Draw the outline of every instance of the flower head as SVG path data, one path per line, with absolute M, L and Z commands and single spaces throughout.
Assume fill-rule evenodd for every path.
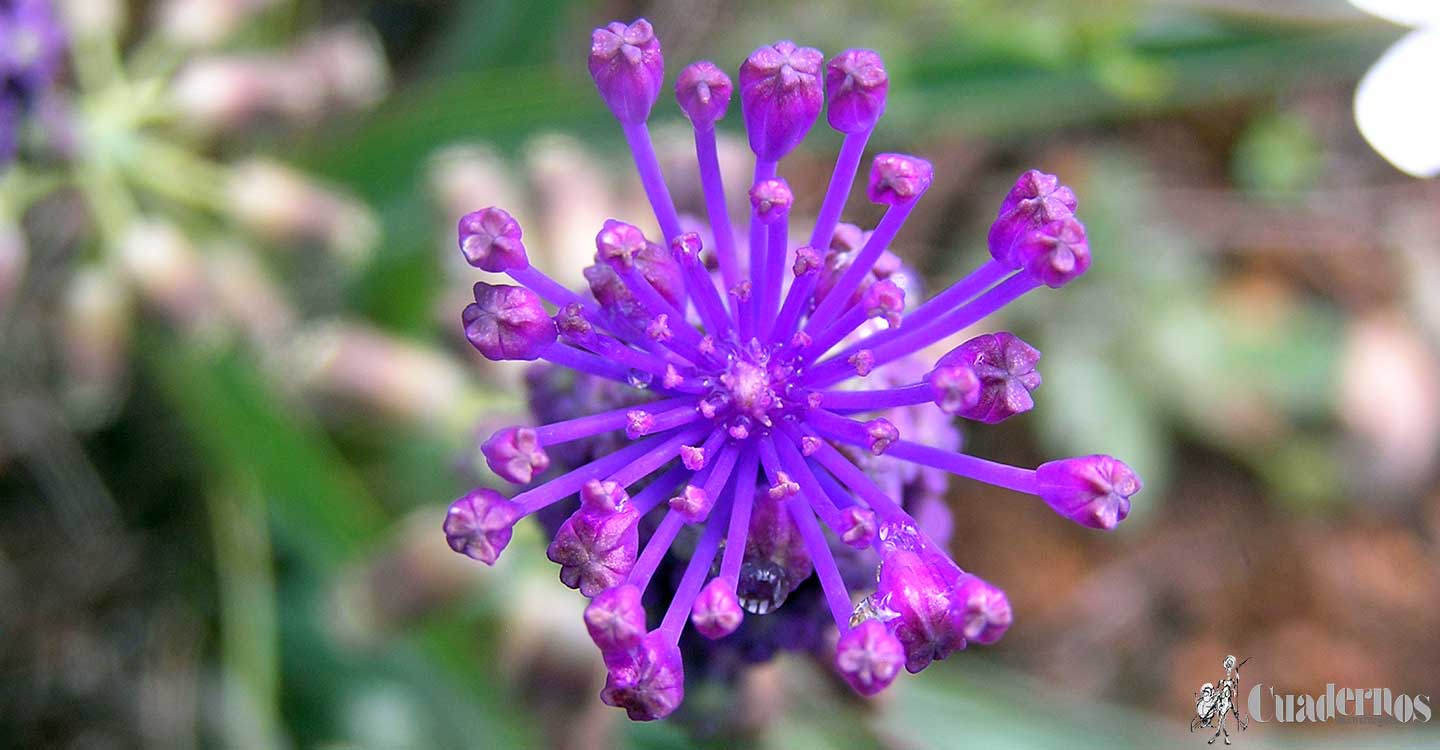
M 1123 518 L 1140 483 L 1122 462 L 1102 456 L 1057 460 L 1032 471 L 961 454 L 951 416 L 990 424 L 1032 408 L 1039 352 L 1008 332 L 981 334 L 934 361 L 917 363 L 918 353 L 1039 287 L 1059 287 L 1083 273 L 1091 260 L 1072 193 L 1052 176 L 1028 171 L 1007 196 L 990 235 L 995 260 L 919 305 L 920 287 L 888 248 L 934 177 L 931 163 L 912 155 L 880 154 L 872 162 L 866 195 L 887 210 L 871 231 L 837 221 L 862 157 L 861 148 L 843 148 L 828 195 L 841 196 L 833 210 L 823 208 L 809 244 L 792 249 L 788 226 L 795 199 L 777 164 L 812 127 L 829 89 L 831 126 L 863 139 L 883 112 L 888 81 L 877 53 L 851 49 L 822 67 L 821 53 L 786 42 L 760 48 L 740 68 L 741 103 L 757 165 L 750 193 L 748 263 L 741 263 L 714 159 L 713 125 L 725 113 L 730 81 L 709 62 L 686 67 L 676 87 L 677 102 L 693 125 L 714 248 L 701 248 L 701 233 L 682 232 L 644 127 L 659 77 L 659 46 L 649 25 L 639 21 L 597 29 L 590 64 L 598 85 L 624 129 L 663 236 L 651 239 L 636 225 L 611 218 L 599 230 L 586 292 L 574 292 L 524 261 L 519 226 L 498 208 L 461 223 L 461 251 L 478 266 L 507 273 L 519 286 L 477 284 L 476 301 L 461 314 L 471 341 L 489 357 L 545 360 L 548 373 L 532 381 L 538 426 L 507 426 L 481 448 L 497 475 L 529 486 L 509 501 L 482 489 L 459 500 L 446 527 L 454 548 L 493 563 L 518 515 L 562 508 L 548 551 L 566 584 L 593 598 L 584 619 L 610 673 L 601 698 L 640 721 L 665 717 L 684 699 L 681 635 L 690 625 L 717 649 L 741 648 L 745 660 L 766 659 L 778 643 L 816 645 L 827 620 L 839 632 L 834 668 L 858 692 L 868 696 L 890 685 L 902 666 L 915 673 L 969 645 L 994 643 L 1012 623 L 1005 593 L 957 565 L 945 552 L 949 518 L 937 501 L 948 473 L 1038 496 L 1065 518 L 1104 529 Z M 647 594 L 665 601 L 663 614 L 648 619 L 641 603 Z M 717 274 L 700 262 L 702 249 L 715 253 Z M 873 585 L 876 590 L 854 605 L 851 590 Z M 565 470 L 545 475 L 553 455 Z

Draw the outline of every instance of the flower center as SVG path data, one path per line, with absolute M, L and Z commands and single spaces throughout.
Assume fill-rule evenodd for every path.
M 757 428 L 769 428 L 783 414 L 803 408 L 804 400 L 793 381 L 796 371 L 793 356 L 779 355 L 776 349 L 753 342 L 748 346 L 737 347 L 729 354 L 725 367 L 714 380 L 714 388 L 704 401 L 702 408 L 710 416 L 725 426 L 733 438 L 744 440 Z

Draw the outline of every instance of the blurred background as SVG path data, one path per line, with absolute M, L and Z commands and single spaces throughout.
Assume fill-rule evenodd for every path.
M 1219 681 L 1225 654 L 1249 657 L 1242 680 L 1322 694 L 1326 684 L 1440 694 L 1440 474 L 1440 186 L 1393 168 L 1358 133 L 1352 104 L 1358 79 L 1407 31 L 1338 0 L 955 0 L 947 2 L 317 2 L 286 0 L 68 0 L 28 38 L 31 73 L 12 62 L 0 112 L 15 158 L 0 174 L 0 747 L 69 748 L 773 747 L 781 748 L 1199 747 L 1186 728 L 1200 684 Z M 581 597 L 559 585 L 531 523 L 493 571 L 449 552 L 439 531 L 446 503 L 487 476 L 476 440 L 525 413 L 524 367 L 484 361 L 465 344 L 457 318 L 473 277 L 452 244 L 457 216 L 496 203 L 518 215 L 537 265 L 576 285 L 604 217 L 649 217 L 618 131 L 595 94 L 583 65 L 592 26 L 643 15 L 655 24 L 672 70 L 702 56 L 732 71 L 754 46 L 787 36 L 829 52 L 865 45 L 883 53 L 892 79 L 890 105 L 871 147 L 931 158 L 937 179 L 895 249 L 938 287 L 978 264 L 993 211 L 1016 174 L 1031 166 L 1058 174 L 1078 192 L 1097 262 L 1065 292 L 1029 297 L 999 320 L 1043 350 L 1046 383 L 1033 414 L 964 435 L 974 453 L 1030 466 L 1052 456 L 1106 452 L 1127 458 L 1147 481 L 1130 520 L 1112 535 L 1089 532 L 1004 492 L 952 483 L 955 559 L 1008 589 L 1018 620 L 999 646 L 963 652 L 869 703 L 853 697 L 810 655 L 788 655 L 732 684 L 691 684 L 684 716 L 637 726 L 596 699 L 604 671 L 580 624 Z M 1251 723 L 1237 746 L 1436 747 L 1436 726 Z M 822 125 L 784 165 L 803 216 L 816 210 L 840 138 Z M 687 173 L 688 128 L 665 94 L 651 123 L 681 206 L 699 205 Z M 722 124 L 722 158 L 737 185 L 750 170 L 737 116 Z M 854 198 L 846 219 L 868 226 L 879 212 Z

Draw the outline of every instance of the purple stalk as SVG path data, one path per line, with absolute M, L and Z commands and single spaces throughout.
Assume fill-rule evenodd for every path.
M 620 363 L 606 359 L 561 343 L 557 342 L 546 348 L 541 357 L 550 363 L 569 368 L 599 377 L 629 384 L 629 368 Z
M 812 508 L 833 531 L 840 533 L 840 522 L 839 511 L 836 505 L 822 488 L 804 458 L 790 440 L 777 440 L 773 442 L 778 451 L 778 466 L 786 471 L 798 482 L 809 500 Z
M 822 406 L 833 412 L 856 412 L 922 404 L 931 402 L 934 397 L 932 388 L 929 383 L 922 382 L 890 389 L 872 390 L 827 390 L 822 393 Z
M 636 586 L 643 592 L 646 588 L 657 567 L 672 544 L 680 528 L 684 526 L 684 518 L 676 510 L 668 510 L 660 523 L 650 537 L 627 578 L 627 582 Z
M 801 494 L 790 497 L 786 502 L 790 514 L 796 522 L 837 625 L 842 633 L 848 629 L 848 621 L 852 610 L 849 597 L 821 529 L 816 522 L 807 501 L 811 493 L 802 486 Z M 772 437 L 766 437 L 761 440 L 759 448 L 766 474 L 772 484 L 779 484 L 780 463 Z
M 690 614 L 694 602 L 707 576 L 717 550 L 723 526 L 719 521 L 719 513 L 713 522 L 707 524 L 667 610 L 659 630 L 665 634 L 671 643 L 676 643 Z M 722 511 L 728 510 L 729 502 L 722 498 Z
M 668 361 L 652 354 L 639 351 L 608 335 L 597 332 L 592 341 L 586 342 L 586 348 L 603 358 L 614 360 L 635 369 L 641 370 L 657 377 L 665 377 Z M 685 383 L 672 389 L 687 392 L 700 392 L 698 384 L 690 383 L 687 388 Z
M 875 262 L 888 247 L 915 206 L 916 200 L 903 203 L 891 205 L 878 223 L 870 238 L 838 281 L 816 308 L 805 325 L 805 329 L 819 331 L 848 303 L 864 277 L 871 269 Z
M 1022 272 L 1012 276 L 973 300 L 942 315 L 925 325 L 913 328 L 903 325 L 895 338 L 870 348 L 875 368 L 909 353 L 921 349 L 987 317 L 1024 294 L 1040 285 L 1032 276 Z M 818 364 L 811 370 L 806 382 L 813 388 L 822 388 L 844 380 L 851 374 L 850 365 L 838 355 Z
M 849 619 L 853 610 L 849 595 L 825 537 L 810 508 L 799 495 L 786 501 L 789 511 L 799 527 L 801 534 L 835 621 L 838 630 L 843 635 L 849 628 Z
M 990 461 L 961 453 L 946 451 L 904 440 L 897 440 L 890 445 L 887 454 L 896 458 L 939 469 L 974 480 L 1031 495 L 1039 495 L 1035 471 Z
M 739 447 L 729 446 L 722 450 L 720 455 L 710 467 L 710 471 L 702 487 L 711 497 L 719 497 L 726 483 L 730 479 L 739 457 Z M 724 432 L 717 430 L 715 434 L 723 436 Z
M 682 234 L 676 211 L 653 148 L 647 125 L 641 121 L 621 123 L 628 144 L 632 153 L 645 192 L 652 206 L 666 243 Z
M 660 504 L 666 501 L 683 482 L 691 472 L 682 466 L 676 466 L 666 472 L 647 485 L 645 489 L 631 498 L 630 502 L 638 517 L 644 516 Z
M 714 236 L 716 256 L 724 286 L 728 288 L 739 282 L 741 277 L 736 250 L 733 230 L 728 211 L 718 159 L 714 126 L 707 128 L 695 128 L 696 150 L 707 213 Z
M 812 457 L 841 482 L 862 499 L 879 515 L 891 520 L 910 520 L 908 516 L 899 505 L 882 490 L 861 470 L 829 443 L 822 440 Z M 781 426 L 796 441 L 801 435 L 799 428 L 789 425 Z
M 760 311 L 759 301 L 765 296 L 765 272 L 767 268 L 767 247 L 769 236 L 759 217 L 758 212 L 752 208 L 749 228 L 750 252 L 749 275 L 752 287 L 751 303 L 749 312 L 752 317 L 751 331 L 758 331 L 759 327 L 755 323 Z M 777 162 L 757 158 L 752 182 L 752 186 L 776 176 Z
M 613 453 L 588 463 L 514 497 L 512 501 L 520 506 L 523 514 L 528 515 L 579 491 L 584 484 L 592 479 L 600 479 L 659 445 L 665 440 L 665 436 L 654 436 L 637 441 Z
M 740 457 L 733 495 L 734 500 L 730 518 L 725 550 L 719 574 L 733 591 L 738 584 L 738 577 L 743 560 L 756 487 L 758 456 L 753 448 L 747 448 Z M 712 520 L 712 525 L 719 522 Z
M 698 346 L 701 336 L 689 323 L 684 313 L 664 298 L 638 270 L 633 268 L 620 271 L 619 276 L 626 286 L 645 306 L 654 315 L 668 315 L 669 330 L 675 335 L 675 340 L 668 343 L 671 348 L 677 350 L 683 355 L 697 362 L 701 356 L 694 347 Z
M 730 317 L 709 273 L 697 259 L 695 263 L 681 262 L 682 273 L 706 332 L 720 339 L 731 327 Z
M 692 441 L 703 434 L 699 429 L 689 429 L 671 437 L 608 477 L 622 486 L 627 487 L 639 480 L 677 456 L 681 445 Z
M 538 442 L 543 446 L 547 447 L 619 429 L 626 425 L 628 414 L 636 409 L 662 412 L 675 407 L 692 403 L 692 398 L 672 398 L 647 403 L 637 406 L 629 406 L 586 416 L 552 423 L 534 428 Z
M 839 356 L 846 357 L 862 348 L 870 348 L 891 340 L 902 332 L 918 328 L 980 294 L 1011 274 L 1012 270 L 992 260 L 985 263 L 964 278 L 927 300 L 917 308 L 905 314 L 901 326 L 879 332 L 842 350 Z
M 767 242 L 767 261 L 762 288 L 764 292 L 760 314 L 760 323 L 759 328 L 762 335 L 770 335 L 780 304 L 780 297 L 788 247 L 788 217 L 780 217 L 769 226 Z
M 853 185 L 868 140 L 873 132 L 873 128 L 846 135 L 837 156 L 835 166 L 808 245 L 818 250 L 829 247 L 830 241 Z
M 601 318 L 600 309 L 596 302 L 574 292 L 537 269 L 531 264 L 523 268 L 507 270 L 508 275 L 517 282 L 533 291 L 546 301 L 557 307 L 562 307 L 569 304 L 579 304 L 585 312 L 587 319 L 595 320 Z
M 848 334 L 852 332 L 864 322 L 867 316 L 867 312 L 862 304 L 857 303 L 850 306 L 844 314 L 837 320 L 815 336 L 813 340 L 800 354 L 800 360 L 808 364 L 826 353 Z

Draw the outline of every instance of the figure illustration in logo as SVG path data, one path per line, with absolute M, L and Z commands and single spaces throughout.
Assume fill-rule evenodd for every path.
M 1190 729 L 1193 733 L 1197 727 L 1214 728 L 1215 732 L 1206 744 L 1212 744 L 1223 735 L 1225 745 L 1232 744 L 1225 720 L 1233 714 L 1238 731 L 1244 731 L 1248 725 L 1241 715 L 1236 698 L 1239 694 L 1240 687 L 1239 668 L 1250 659 L 1238 663 L 1233 655 L 1228 655 L 1223 663 L 1226 673 L 1224 678 L 1220 680 L 1218 686 L 1208 682 L 1204 684 L 1196 698 L 1195 715 L 1191 720 Z

